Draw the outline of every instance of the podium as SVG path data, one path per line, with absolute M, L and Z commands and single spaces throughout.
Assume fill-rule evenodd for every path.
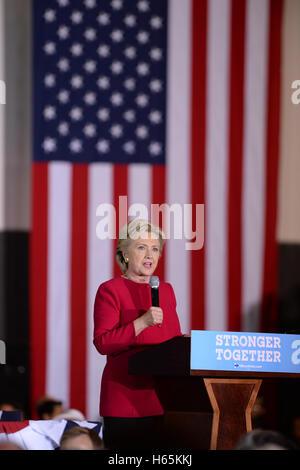
M 157 392 L 165 411 L 165 433 L 167 437 L 166 447 L 173 448 L 223 450 L 233 449 L 241 437 L 252 429 L 251 412 L 263 379 L 267 377 L 299 377 L 300 374 L 285 373 L 248 371 L 236 370 L 232 371 L 212 370 L 191 370 L 190 366 L 191 350 L 191 337 L 176 337 L 163 343 L 149 347 L 129 357 L 128 370 L 130 374 L 141 375 L 152 375 L 155 379 Z

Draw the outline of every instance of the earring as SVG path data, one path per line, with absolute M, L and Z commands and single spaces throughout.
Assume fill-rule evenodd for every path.
M 129 261 L 129 260 L 126 256 L 124 259 L 125 263 L 128 263 Z

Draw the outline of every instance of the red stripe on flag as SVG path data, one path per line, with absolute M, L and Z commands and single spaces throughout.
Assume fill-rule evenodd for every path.
M 30 425 L 30 421 L 29 420 L 25 420 L 23 421 L 15 421 L 8 422 L 10 421 L 4 422 L 0 422 L 0 434 L 4 433 L 7 434 L 12 434 L 16 433 L 29 426 Z
M 45 394 L 46 371 L 47 319 L 47 280 L 48 226 L 48 164 L 42 163 L 34 163 L 32 169 L 32 227 L 30 239 L 30 361 L 31 413 L 33 418 L 37 418 L 35 408 L 37 399 Z
M 119 201 L 120 201 L 119 196 L 128 196 L 128 165 L 114 165 L 113 178 L 113 202 L 116 213 L 116 239 L 113 245 L 113 257 L 114 263 L 113 268 L 114 277 L 120 276 L 121 272 L 115 260 L 115 250 L 117 243 L 120 229 L 125 225 L 128 214 L 128 206 L 126 212 L 124 207 L 120 206 Z
M 275 332 L 277 328 L 278 288 L 278 247 L 276 238 L 278 183 L 279 149 L 280 117 L 281 66 L 281 41 L 283 6 L 283 0 L 271 0 L 270 7 L 269 48 L 268 80 L 267 113 L 266 186 L 266 219 L 264 263 L 263 298 L 262 306 L 261 325 L 262 331 L 271 331 Z
M 239 331 L 241 326 L 242 259 L 242 232 L 241 228 L 242 220 L 242 176 L 243 154 L 244 92 L 244 66 L 245 44 L 245 0 L 232 0 L 231 31 L 230 72 L 230 100 L 229 104 L 230 108 L 229 115 L 229 168 L 228 215 L 228 329 L 232 331 Z
M 87 357 L 86 350 L 87 346 L 86 341 L 86 327 L 87 317 L 86 313 L 87 303 L 87 236 L 88 214 L 88 165 L 82 164 L 77 164 L 72 166 L 72 193 L 71 246 L 71 286 L 70 291 L 71 295 L 70 302 L 70 404 L 72 408 L 80 409 L 85 415 L 86 401 L 86 361 Z
M 152 204 L 156 204 L 160 205 L 166 203 L 166 169 L 165 165 L 152 165 L 152 195 L 151 200 Z M 159 261 L 158 266 L 154 274 L 162 280 L 166 279 L 165 278 L 165 256 L 166 256 L 165 252 L 167 248 L 167 242 L 163 251 L 162 256 Z M 158 226 L 162 227 L 162 219 Z
M 194 220 L 196 204 L 203 204 L 205 201 L 205 162 L 206 140 L 206 79 L 207 47 L 207 0 L 193 0 L 193 9 L 192 16 L 193 20 L 192 29 L 192 83 L 191 104 L 192 108 L 191 143 L 191 201 L 193 209 L 193 220 Z M 191 325 L 192 329 L 205 329 L 205 289 L 204 276 L 205 250 L 191 250 L 191 288 L 190 292 L 191 300 Z M 197 227 L 194 223 L 192 227 Z

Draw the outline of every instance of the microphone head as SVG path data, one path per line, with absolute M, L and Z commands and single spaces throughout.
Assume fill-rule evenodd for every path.
M 155 288 L 158 289 L 159 287 L 159 277 L 157 276 L 151 276 L 150 278 L 150 282 L 151 288 Z

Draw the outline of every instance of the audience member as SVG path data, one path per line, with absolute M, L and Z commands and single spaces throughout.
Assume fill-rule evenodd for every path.
M 300 444 L 300 416 L 296 416 L 293 418 L 292 425 L 292 436 L 296 443 L 297 442 L 299 446 Z
M 25 419 L 23 406 L 18 402 L 13 400 L 8 399 L 4 399 L 0 401 L 0 410 L 2 411 L 9 412 L 13 415 L 14 415 L 16 420 L 18 415 L 18 420 L 23 420 Z M 11 412 L 15 412 L 15 414 L 13 413 Z
M 64 412 L 63 405 L 62 407 L 62 402 L 58 400 L 56 400 L 50 397 L 43 397 L 38 400 L 38 401 L 36 405 L 36 409 L 39 419 L 43 420 L 47 420 L 52 419 L 56 416 Z
M 268 430 L 261 430 L 257 429 L 248 433 L 243 436 L 235 448 L 235 450 L 298 450 L 296 444 L 280 433 L 276 431 Z
M 4 450 L 25 450 L 18 446 L 18 445 L 11 442 L 1 442 L 0 445 L 0 451 Z
M 54 420 L 58 421 L 64 419 L 68 420 L 81 421 L 85 420 L 85 416 L 78 410 L 74 409 L 64 409 L 61 401 L 48 397 L 43 397 L 38 400 L 36 408 L 39 419 L 44 420 Z
M 63 433 L 60 442 L 60 450 L 104 450 L 103 442 L 96 432 L 92 429 L 85 428 L 87 427 L 74 426 Z

